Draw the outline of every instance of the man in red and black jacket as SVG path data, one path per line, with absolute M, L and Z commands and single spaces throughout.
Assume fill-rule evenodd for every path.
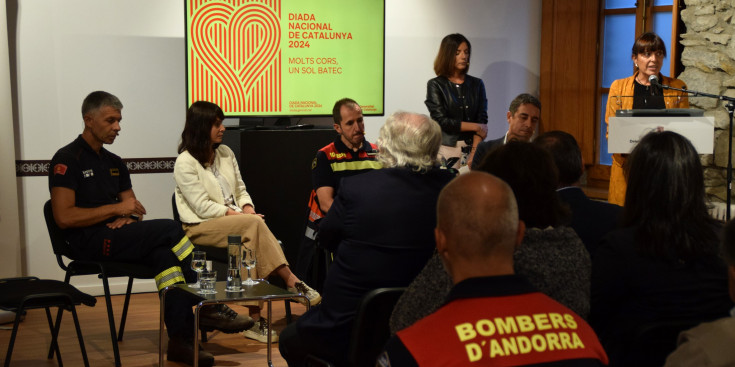
M 296 270 L 297 276 L 320 288 L 321 281 L 317 279 L 311 279 L 312 258 L 314 257 L 319 220 L 325 216 L 331 206 L 340 184 L 342 178 L 381 168 L 380 163 L 376 160 L 377 152 L 377 147 L 364 138 L 365 133 L 362 110 L 355 100 L 344 98 L 335 103 L 333 110 L 334 127 L 338 135 L 334 141 L 318 151 L 312 163 L 312 183 L 313 187 L 309 201 L 309 213 L 304 238 L 301 245 Z
M 454 284 L 445 305 L 435 312 L 396 334 L 388 342 L 384 351 L 378 358 L 378 366 L 511 366 L 528 365 L 561 366 L 607 366 L 608 358 L 593 330 L 582 318 L 569 309 L 536 290 L 526 279 L 513 273 L 513 251 L 522 243 L 526 225 L 518 219 L 517 205 L 510 187 L 501 180 L 487 173 L 472 171 L 453 180 L 441 192 L 437 205 L 436 248 Z

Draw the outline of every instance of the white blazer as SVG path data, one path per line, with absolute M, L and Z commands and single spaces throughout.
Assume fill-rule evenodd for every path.
M 177 157 L 174 168 L 174 179 L 176 183 L 175 194 L 175 199 L 181 222 L 190 224 L 197 223 L 224 216 L 229 208 L 224 203 L 222 190 L 217 179 L 212 172 L 204 168 L 188 151 L 184 151 Z M 231 149 L 224 145 L 219 145 L 216 151 L 215 160 L 215 165 L 220 173 L 231 187 L 236 205 L 242 207 L 247 204 L 254 206 L 251 198 L 247 191 L 241 176 L 238 164 Z

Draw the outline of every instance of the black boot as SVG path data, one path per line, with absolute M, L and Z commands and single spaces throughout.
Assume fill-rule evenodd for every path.
M 167 359 L 168 361 L 181 362 L 193 366 L 194 358 L 194 342 L 187 338 L 174 336 L 170 338 L 168 342 Z M 198 366 L 203 367 L 211 367 L 214 363 L 214 356 L 208 352 L 199 347 L 198 362 Z

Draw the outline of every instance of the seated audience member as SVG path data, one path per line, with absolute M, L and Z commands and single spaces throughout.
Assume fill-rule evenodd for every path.
M 165 219 L 141 220 L 146 210 L 133 191 L 130 173 L 120 157 L 104 148 L 104 144 L 113 144 L 120 131 L 122 103 L 115 95 L 102 91 L 91 92 L 84 100 L 81 110 L 85 127 L 77 139 L 57 151 L 52 159 L 48 178 L 54 221 L 63 230 L 65 239 L 69 243 L 72 259 L 80 260 L 130 262 L 142 264 L 156 270 L 155 283 L 159 291 L 171 285 L 196 281 L 190 266 L 193 245 L 177 222 Z M 168 337 L 167 360 L 193 365 L 194 346 L 197 342 L 193 340 L 194 322 L 192 307 L 199 301 L 185 292 L 175 289 L 168 293 L 164 313 Z M 200 327 L 205 330 L 219 330 L 229 333 L 239 332 L 252 326 L 254 320 L 239 315 L 225 305 L 202 307 L 200 314 Z M 201 350 L 198 356 L 198 366 L 212 366 L 215 360 L 211 353 Z
M 437 158 L 441 137 L 441 131 L 438 124 L 425 115 L 403 112 L 397 112 L 390 116 L 380 130 L 378 142 L 378 158 L 385 168 L 343 179 L 336 198 L 327 215 L 320 224 L 320 241 L 326 247 L 336 252 L 336 258 L 329 271 L 325 281 L 322 304 L 312 308 L 282 332 L 279 348 L 289 366 L 302 366 L 307 353 L 328 360 L 338 366 L 348 365 L 347 356 L 352 325 L 360 301 L 367 292 L 380 287 L 406 287 L 424 266 L 436 248 L 432 231 L 436 224 L 436 201 L 440 191 L 453 177 L 450 172 L 439 168 Z
M 522 242 L 525 226 L 518 218 L 517 206 L 512 191 L 506 183 L 487 173 L 474 171 L 459 177 L 446 186 L 440 194 L 437 206 L 437 227 L 435 231 L 437 251 L 454 284 L 447 298 L 447 303 L 435 312 L 396 334 L 386 343 L 386 350 L 378 359 L 377 366 L 511 366 L 528 365 L 599 366 L 607 363 L 607 357 L 591 327 L 577 314 L 537 290 L 522 276 L 514 274 L 514 252 Z
M 533 138 L 540 120 L 541 108 L 541 102 L 535 97 L 527 93 L 522 93 L 515 97 L 511 102 L 506 117 L 508 124 L 508 130 L 504 136 L 499 138 L 482 142 L 478 144 L 470 164 L 472 170 L 478 169 L 479 165 L 491 150 L 513 140 L 528 142 Z
M 591 261 L 588 253 L 578 236 L 571 228 L 562 225 L 567 214 L 556 196 L 557 176 L 555 167 L 548 153 L 539 147 L 527 142 L 511 141 L 489 153 L 478 169 L 492 174 L 508 183 L 516 197 L 520 219 L 525 222 L 526 230 L 522 245 L 516 250 L 514 257 L 516 273 L 525 277 L 538 290 L 571 309 L 584 318 L 589 311 Z M 444 303 L 451 284 L 449 274 L 443 269 L 439 256 L 435 254 L 426 266 L 398 301 L 391 317 L 391 328 L 393 332 L 409 326 L 419 319 L 431 313 Z
M 179 154 L 174 165 L 175 198 L 182 225 L 188 237 L 195 243 L 203 246 L 226 247 L 228 234 L 240 234 L 245 245 L 256 249 L 257 259 L 255 273 L 263 278 L 273 274 L 281 277 L 290 291 L 304 294 L 312 305 L 320 303 L 320 295 L 297 278 L 291 271 L 280 245 L 263 220 L 262 215 L 256 214 L 252 200 L 241 177 L 239 166 L 231 149 L 221 144 L 225 128 L 222 124 L 224 117 L 223 111 L 213 102 L 199 101 L 192 104 L 187 112 L 185 125 L 178 150 Z M 267 339 L 267 320 L 260 316 L 260 306 L 249 306 L 251 316 L 256 324 L 244 332 L 244 336 L 265 343 Z M 277 341 L 277 334 L 272 337 Z
M 609 232 L 617 227 L 619 215 L 622 207 L 605 202 L 592 200 L 588 198 L 579 186 L 579 182 L 584 170 L 580 148 L 572 135 L 562 131 L 550 131 L 540 135 L 533 141 L 550 153 L 559 173 L 559 187 L 557 191 L 560 199 L 570 207 L 572 215 L 570 227 L 577 233 L 591 255 L 602 237 Z
M 653 347 L 666 341 L 667 335 L 652 338 L 647 335 L 658 325 L 689 322 L 693 325 L 725 316 L 733 305 L 728 296 L 725 262 L 718 256 L 718 238 L 719 224 L 709 216 L 705 201 L 703 170 L 697 152 L 687 139 L 673 132 L 653 132 L 643 137 L 628 158 L 625 171 L 628 184 L 621 221 L 621 228 L 606 235 L 598 246 L 593 260 L 591 324 L 597 333 L 610 358 L 611 365 L 620 366 L 645 365 L 663 365 L 665 357 L 674 349 L 676 335 L 682 329 L 670 331 L 670 349 Z
M 679 334 L 678 347 L 667 359 L 664 367 L 688 367 L 693 366 L 726 367 L 735 365 L 735 322 L 735 309 L 731 309 L 730 316 L 711 322 L 707 322 Z M 727 272 L 730 298 L 735 301 L 735 219 L 725 225 L 721 247 L 721 253 L 728 266 Z

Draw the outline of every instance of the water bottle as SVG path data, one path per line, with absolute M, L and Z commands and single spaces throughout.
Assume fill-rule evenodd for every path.
M 231 292 L 238 292 L 242 291 L 241 284 L 241 275 L 240 270 L 241 258 L 240 260 L 241 252 L 241 239 L 240 235 L 228 235 L 228 271 L 226 287 L 226 291 Z

